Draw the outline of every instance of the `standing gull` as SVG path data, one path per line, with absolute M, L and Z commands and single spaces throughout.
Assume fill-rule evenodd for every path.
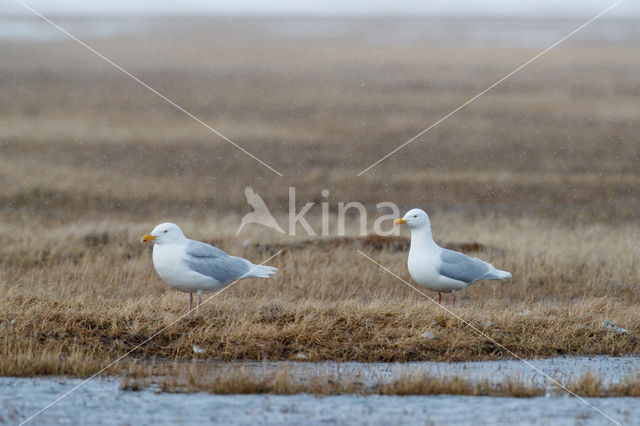
M 256 265 L 243 258 L 232 256 L 211 245 L 186 238 L 181 229 L 173 223 L 164 223 L 155 227 L 151 233 L 142 237 L 142 242 L 154 241 L 152 258 L 156 270 L 161 279 L 176 290 L 190 293 L 189 310 L 192 311 L 193 293 L 197 292 L 198 296 L 197 307 L 199 312 L 202 293 L 210 293 L 221 289 L 233 282 L 241 279 L 254 277 L 267 278 L 277 270 L 274 266 Z
M 433 239 L 428 215 L 422 209 L 412 209 L 401 219 L 396 219 L 395 225 L 405 224 L 411 229 L 411 242 L 408 260 L 408 270 L 413 279 L 422 287 L 438 292 L 438 302 L 441 303 L 441 292 L 451 292 L 453 304 L 455 305 L 455 292 L 481 280 L 505 280 L 511 277 L 511 273 L 497 269 L 492 265 L 477 258 L 472 258 L 462 253 L 440 247 Z

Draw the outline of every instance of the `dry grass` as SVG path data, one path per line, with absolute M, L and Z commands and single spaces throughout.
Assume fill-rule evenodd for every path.
M 567 383 L 567 387 L 571 389 L 580 396 L 587 397 L 640 397 L 640 373 L 629 374 L 624 381 L 607 385 L 603 384 L 603 379 L 598 377 L 591 373 L 587 373 L 575 380 L 572 380 Z
M 225 360 L 244 359 L 291 359 L 301 351 L 312 361 L 327 360 L 385 361 L 499 359 L 510 355 L 357 254 L 350 239 L 285 252 L 270 262 L 281 269 L 273 279 L 243 281 L 203 306 L 201 316 L 184 319 L 133 353 L 134 358 L 191 359 L 193 344 L 202 347 L 206 357 Z M 129 350 L 182 315 L 186 309 L 188 296 L 171 290 L 158 279 L 151 266 L 149 249 L 142 246 L 136 238 L 144 231 L 116 232 L 104 240 L 96 229 L 85 236 L 70 228 L 13 230 L 12 234 L 24 236 L 4 246 L 3 311 L 1 326 L 4 334 L 1 372 L 10 375 L 37 374 L 37 365 L 59 365 L 60 370 L 41 369 L 42 374 L 58 372 L 78 373 L 76 363 L 78 355 L 102 363 Z M 612 229 L 600 226 L 582 231 L 579 245 L 574 231 L 536 228 L 525 231 L 523 222 L 506 226 L 490 236 L 488 226 L 476 226 L 488 233 L 478 239 L 488 247 L 480 255 L 515 272 L 511 283 L 478 283 L 463 293 L 453 311 L 518 355 L 528 357 L 567 354 L 631 354 L 639 352 L 637 297 L 634 287 L 636 271 L 633 228 L 624 228 L 630 245 L 605 243 Z M 406 252 L 393 250 L 394 244 L 381 250 L 374 242 L 367 252 L 406 278 Z M 234 251 L 232 240 L 223 238 L 220 246 L 259 262 L 276 249 L 257 245 Z M 618 334 L 601 326 L 606 318 L 630 330 L 630 334 Z M 607 248 L 618 247 L 613 253 L 598 249 L 603 242 Z M 420 337 L 426 331 L 435 334 L 433 340 Z M 460 231 L 463 223 L 448 225 Z M 200 230 L 216 226 L 203 224 Z
M 223 23 L 168 39 L 149 37 L 96 41 L 95 46 L 287 175 L 281 179 L 83 51 L 65 42 L 38 43 L 4 42 L 0 43 L 0 186 L 0 375 L 70 374 L 84 377 L 173 321 L 186 311 L 187 297 L 163 285 L 152 270 L 149 250 L 137 241 L 159 221 L 174 220 L 193 238 L 214 241 L 229 252 L 260 262 L 281 247 L 288 249 L 271 263 L 281 269 L 273 279 L 244 281 L 204 306 L 201 317 L 183 320 L 132 354 L 137 359 L 191 359 L 195 343 L 212 359 L 290 359 L 301 351 L 311 360 L 388 361 L 498 359 L 509 355 L 357 254 L 359 247 L 406 279 L 406 243 L 401 239 L 386 245 L 354 239 L 329 240 L 285 237 L 251 225 L 238 237 L 233 234 L 247 208 L 242 189 L 251 184 L 284 223 L 289 185 L 297 186 L 298 207 L 308 201 L 323 202 L 320 191 L 328 187 L 332 213 L 340 201 L 363 201 L 374 215 L 376 202 L 390 200 L 405 208 L 420 206 L 430 211 L 437 240 L 480 256 L 513 273 L 509 283 L 479 283 L 464 292 L 454 311 L 520 356 L 552 356 L 560 354 L 639 354 L 640 302 L 638 160 L 640 156 L 636 46 L 623 44 L 566 44 L 364 176 L 356 178 L 356 173 L 538 52 L 531 49 L 416 42 L 394 46 L 347 38 L 274 40 L 263 36 L 261 23 L 247 32 Z M 606 318 L 631 331 L 628 335 L 617 334 L 601 326 Z M 320 208 L 317 204 L 307 217 L 318 232 Z M 351 236 L 358 231 L 356 222 L 347 225 Z M 421 337 L 425 330 L 436 335 L 432 340 Z
M 212 369 L 206 364 L 194 363 L 186 365 L 181 363 L 147 364 L 130 363 L 122 378 L 121 389 L 135 391 L 150 388 L 161 392 L 180 393 L 208 392 L 218 394 L 282 394 L 286 395 L 304 393 L 319 395 L 357 394 L 362 395 L 457 395 L 525 398 L 549 395 L 566 395 L 566 390 L 558 386 L 546 388 L 537 382 L 517 377 L 508 377 L 498 382 L 490 378 L 474 379 L 434 375 L 423 370 L 408 371 L 394 378 L 377 377 L 372 380 L 363 379 L 366 375 L 361 371 L 356 370 L 346 373 L 308 372 L 303 375 L 293 372 L 287 365 L 282 365 L 278 370 L 262 371 L 232 364 Z M 603 379 L 589 372 L 575 379 L 558 381 L 581 397 L 640 397 L 640 377 L 637 373 L 627 376 L 624 381 L 605 384 Z
M 355 394 L 364 395 L 439 395 L 446 394 L 476 396 L 525 397 L 532 397 L 544 395 L 545 391 L 543 387 L 527 384 L 518 379 L 510 378 L 499 384 L 492 383 L 488 380 L 473 381 L 457 377 L 438 377 L 421 372 L 388 381 L 381 380 L 373 384 L 364 384 L 357 372 L 339 377 L 316 373 L 307 375 L 303 378 L 297 377 L 284 366 L 279 371 L 264 374 L 245 370 L 241 367 L 232 367 L 214 374 L 203 374 L 192 367 L 187 370 L 182 366 L 175 368 L 161 368 L 149 375 L 137 373 L 124 375 L 120 389 L 136 391 L 151 387 L 160 391 L 173 393 L 182 392 L 207 392 L 219 394 L 282 394 L 286 395 L 304 393 L 319 395 Z

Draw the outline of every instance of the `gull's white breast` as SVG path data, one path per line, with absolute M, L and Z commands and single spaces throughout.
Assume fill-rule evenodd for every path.
M 470 284 L 460 281 L 445 277 L 439 273 L 441 262 L 441 256 L 442 248 L 434 244 L 431 247 L 417 246 L 412 242 L 408 258 L 408 270 L 413 279 L 421 286 L 434 291 L 445 292 L 449 292 L 466 288 Z
M 161 279 L 174 288 L 180 291 L 187 292 L 210 292 L 216 290 L 219 286 L 219 282 L 215 279 L 199 273 L 189 268 L 184 260 L 185 252 L 185 246 L 172 244 L 155 244 L 152 255 L 154 266 Z

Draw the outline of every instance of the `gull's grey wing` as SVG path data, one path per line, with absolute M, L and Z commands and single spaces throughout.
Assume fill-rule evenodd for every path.
M 442 264 L 440 266 L 439 273 L 446 277 L 468 283 L 472 283 L 486 277 L 491 271 L 490 266 L 485 262 L 479 259 L 470 257 L 462 253 L 444 248 L 441 255 Z
M 251 266 L 250 262 L 242 258 L 231 256 L 219 249 L 208 244 L 193 240 L 189 240 L 185 252 L 185 262 L 191 269 L 199 273 L 210 277 L 224 284 L 229 283 L 241 277 L 249 271 Z

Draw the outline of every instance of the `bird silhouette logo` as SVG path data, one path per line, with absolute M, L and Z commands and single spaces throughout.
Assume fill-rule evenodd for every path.
M 286 233 L 278 224 L 261 197 L 250 186 L 245 188 L 245 195 L 248 203 L 255 211 L 246 214 L 242 219 L 241 224 L 236 233 L 237 236 L 245 225 L 251 223 L 257 223 L 282 233 Z

